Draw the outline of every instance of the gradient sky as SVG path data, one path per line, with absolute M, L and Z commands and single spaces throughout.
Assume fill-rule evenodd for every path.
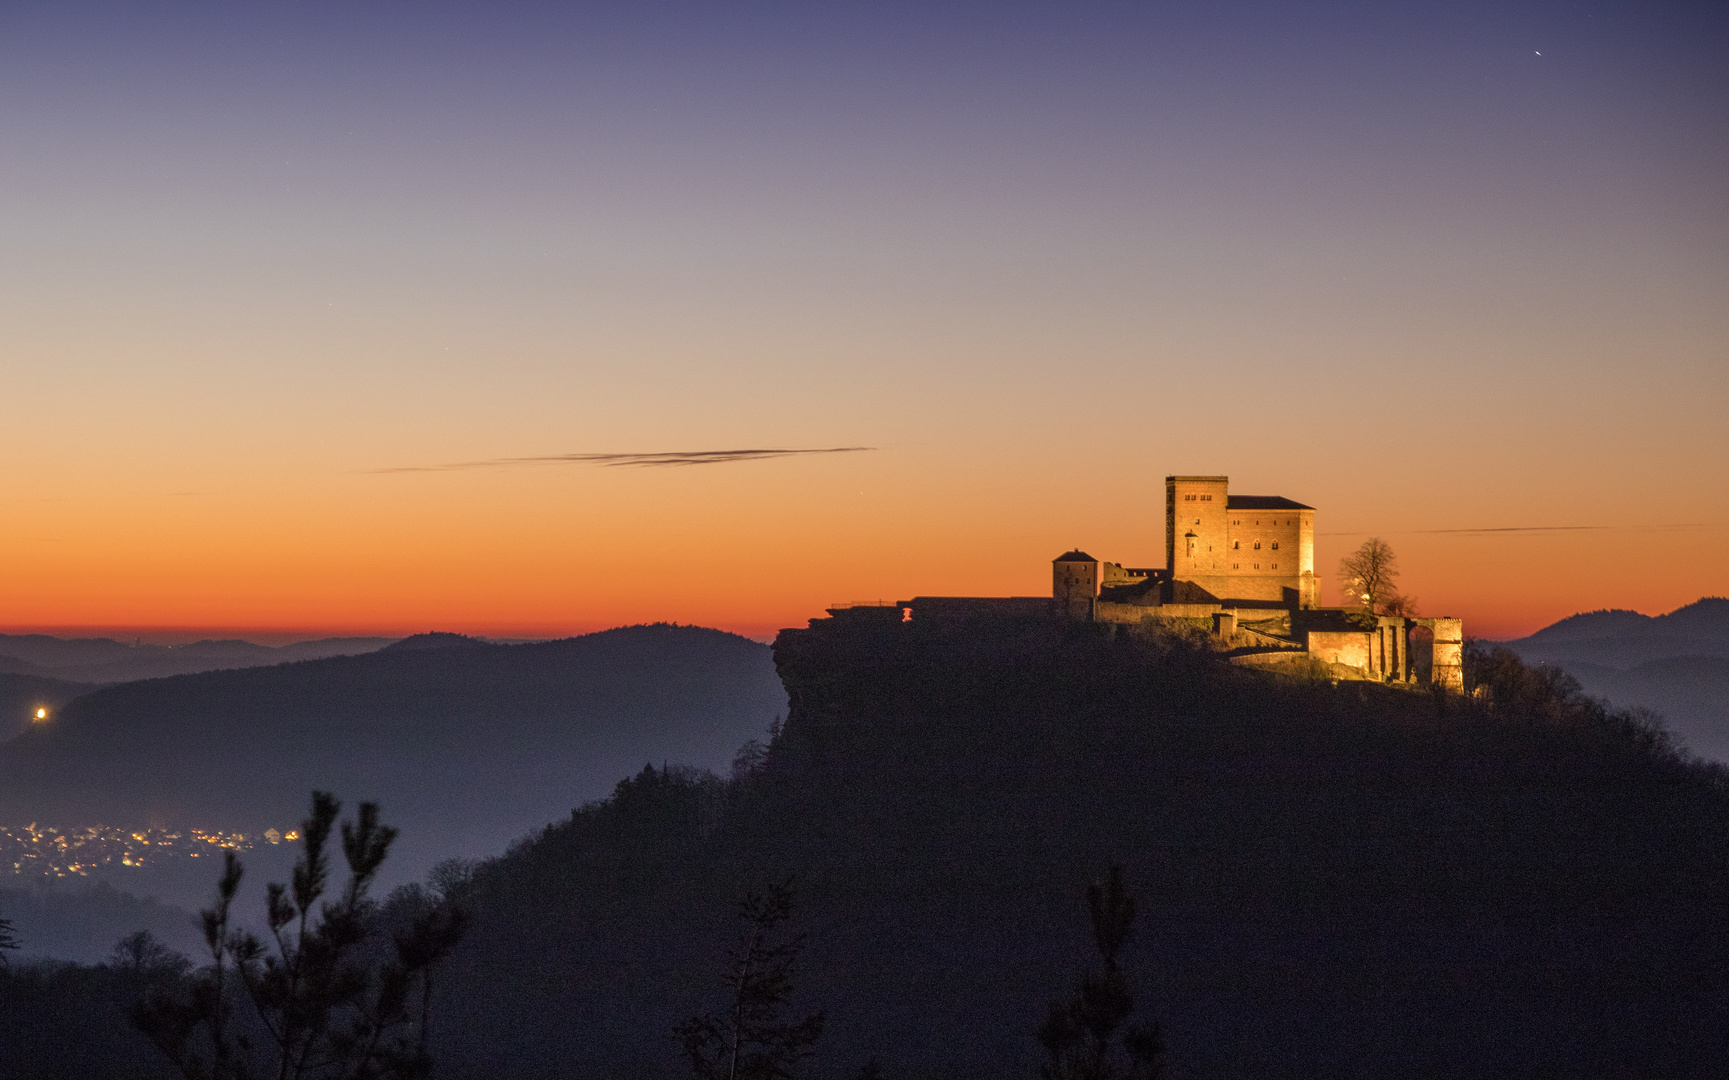
M 1044 594 L 1052 555 L 1072 545 L 1129 565 L 1163 565 L 1163 476 L 1228 473 L 1237 492 L 1287 495 L 1318 507 L 1318 570 L 1373 533 L 1392 543 L 1425 612 L 1464 615 L 1472 632 L 1505 637 L 1599 606 L 1659 612 L 1729 587 L 1729 11 L 1720 4 L 1006 4 L 8 4 L 0 5 L 0 505 L 0 627 L 549 634 L 666 618 L 767 635 L 839 601 L 931 594 Z M 544 462 L 449 470 L 403 468 L 552 455 L 847 446 L 873 451 L 668 468 Z

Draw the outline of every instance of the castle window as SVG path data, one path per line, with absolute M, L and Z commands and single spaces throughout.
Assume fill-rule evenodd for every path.
M 1277 569 L 1278 568 L 1278 564 L 1274 563 L 1275 564 L 1271 564 L 1271 568 L 1273 569 Z
M 1233 550 L 1240 549 L 1240 541 L 1233 541 Z
M 1271 550 L 1279 550 L 1279 542 L 1275 541 L 1271 543 Z
M 1261 547 L 1261 543 L 1257 540 L 1253 545 L 1253 549 L 1259 550 Z

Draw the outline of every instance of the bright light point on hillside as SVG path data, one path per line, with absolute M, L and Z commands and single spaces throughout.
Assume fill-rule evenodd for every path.
M 39 707 L 35 713 L 35 721 L 46 721 L 48 714 L 47 708 Z

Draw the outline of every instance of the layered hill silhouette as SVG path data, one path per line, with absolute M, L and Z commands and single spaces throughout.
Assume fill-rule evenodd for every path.
M 180 645 L 128 644 L 108 638 L 62 638 L 46 635 L 0 635 L 0 671 L 43 675 L 75 682 L 107 684 L 218 670 L 237 669 L 372 652 L 397 639 L 376 637 L 328 638 L 272 647 L 241 640 L 206 640 Z
M 740 893 L 790 879 L 798 897 L 794 930 L 809 934 L 792 1006 L 828 1012 L 817 1056 L 800 1075 L 853 1077 L 874 1056 L 883 1076 L 969 1078 L 1038 1075 L 1036 1032 L 1051 1001 L 1069 996 L 1093 952 L 1082 891 L 1118 861 L 1141 901 L 1137 935 L 1121 956 L 1133 992 L 1164 1028 L 1169 1077 L 1721 1077 L 1729 1012 L 1729 772 L 1674 752 L 1658 729 L 1588 698 L 1558 668 L 1528 668 L 1510 651 L 1468 653 L 1469 698 L 1367 683 L 1308 681 L 1233 667 L 1177 636 L 1089 625 L 842 625 L 783 633 L 774 653 L 791 708 L 780 734 L 727 780 L 697 769 L 649 767 L 448 887 L 473 927 L 437 980 L 435 1056 L 440 1077 L 688 1077 L 670 1031 L 678 1021 L 721 1006 Z M 142 990 L 120 973 L 85 968 L 0 980 L 0 1044 L 40 1047 L 70 1076 L 167 1076 L 163 1061 L 120 1017 Z M 457 648 L 396 651 L 455 666 Z M 614 631 L 598 652 L 641 656 Z
M 62 705 L 51 723 L 35 725 L 0 748 L 0 821 L 133 826 L 176 824 L 250 831 L 294 828 L 313 788 L 335 791 L 348 801 L 376 800 L 406 832 L 395 867 L 419 873 L 437 857 L 495 853 L 516 837 L 608 791 L 619 777 L 668 758 L 724 768 L 743 741 L 761 734 L 786 705 L 765 644 L 701 627 L 634 626 L 555 642 L 501 646 L 455 635 L 423 635 L 366 655 L 156 679 L 99 689 Z
M 887 1076 L 1036 1076 L 1038 1027 L 1050 1002 L 1070 993 L 1091 952 L 1082 889 L 1118 860 L 1141 898 L 1140 934 L 1123 956 L 1136 994 L 1164 1023 L 1171 1077 L 1722 1076 L 1729 1005 L 1729 773 L 1673 752 L 1657 729 L 1587 698 L 1556 668 L 1526 668 L 1512 652 L 1470 654 L 1471 698 L 1359 683 L 1305 682 L 1231 667 L 1187 645 L 1086 626 L 948 629 L 912 623 L 849 630 L 838 621 L 781 636 L 775 651 L 792 707 L 784 729 L 754 772 L 730 782 L 688 771 L 647 769 L 596 804 L 482 867 L 457 894 L 474 914 L 473 931 L 441 978 L 438 1065 L 443 1076 L 688 1076 L 669 1033 L 675 1022 L 720 1004 L 733 901 L 746 889 L 792 878 L 808 943 L 794 1004 L 829 1014 L 813 1075 L 851 1075 L 874 1056 Z
M 1647 616 L 1635 611 L 1613 609 L 1577 614 L 1561 620 L 1525 638 L 1505 644 L 1530 660 L 1554 663 L 1583 662 L 1624 669 L 1652 660 L 1684 656 L 1712 656 L 1729 658 L 1729 598 L 1707 597 L 1663 615 Z
M 1559 666 L 1578 679 L 1587 691 L 1623 707 L 1642 706 L 1662 714 L 1675 733 L 1695 752 L 1718 761 L 1729 762 L 1729 598 L 1708 597 L 1664 615 L 1650 616 L 1628 610 L 1603 610 L 1570 616 L 1526 638 L 1505 643 L 1529 662 Z

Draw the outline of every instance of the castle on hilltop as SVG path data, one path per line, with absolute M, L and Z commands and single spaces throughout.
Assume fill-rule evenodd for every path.
M 1462 620 L 1450 617 L 1419 618 L 1377 614 L 1359 609 L 1321 608 L 1314 566 L 1314 508 L 1281 496 L 1230 495 L 1225 476 L 1167 476 L 1164 568 L 1131 567 L 1098 559 L 1076 548 L 1053 559 L 1051 597 L 918 597 L 893 604 L 838 605 L 828 610 L 832 618 L 954 623 L 1007 618 L 1059 619 L 1116 625 L 1187 624 L 1208 630 L 1233 662 L 1257 666 L 1318 665 L 1336 676 L 1394 682 L 1423 682 L 1462 690 Z
M 1317 607 L 1319 596 L 1314 570 L 1314 508 L 1280 496 L 1230 496 L 1224 476 L 1172 476 L 1166 478 L 1166 568 L 1130 568 L 1099 561 L 1076 549 L 1054 559 L 1053 597 L 1079 617 L 1103 617 L 1109 621 L 1123 621 L 1106 611 L 1087 610 L 1101 603 L 1135 606 L 1213 604 L 1288 609 Z

